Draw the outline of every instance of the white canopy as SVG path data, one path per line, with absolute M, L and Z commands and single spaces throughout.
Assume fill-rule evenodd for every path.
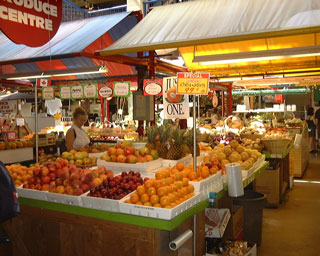
M 309 34 L 320 32 L 320 0 L 198 0 L 154 8 L 150 13 L 129 32 L 111 46 L 101 51 L 101 55 L 108 55 L 178 47 L 231 42 L 256 39 L 296 35 Z

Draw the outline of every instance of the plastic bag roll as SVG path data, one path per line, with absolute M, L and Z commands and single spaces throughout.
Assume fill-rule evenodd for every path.
M 298 149 L 300 147 L 302 139 L 302 135 L 300 134 L 296 134 L 294 142 L 294 148 Z
M 225 164 L 227 177 L 228 195 L 231 197 L 238 197 L 244 195 L 244 190 L 243 186 L 242 179 L 241 165 L 238 163 L 233 163 L 229 164 Z

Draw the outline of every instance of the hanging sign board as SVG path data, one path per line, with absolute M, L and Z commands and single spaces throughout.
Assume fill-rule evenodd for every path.
M 59 91 L 60 99 L 71 99 L 71 90 L 70 86 L 61 85 L 59 88 Z
M 16 125 L 21 127 L 25 125 L 24 120 L 24 118 L 16 118 Z
M 113 85 L 112 83 L 108 83 L 106 84 L 99 84 L 98 86 L 99 90 L 98 88 L 98 93 L 100 98 L 109 98 L 113 96 Z
M 97 85 L 95 84 L 86 84 L 88 85 L 83 85 L 83 89 L 84 97 L 87 98 L 96 98 L 97 96 Z
M 177 79 L 178 78 L 174 77 L 163 78 L 163 96 L 164 114 L 164 118 L 167 119 L 174 119 L 178 118 L 181 119 L 185 119 L 189 118 L 189 96 L 187 95 L 177 95 L 176 91 L 177 89 Z
M 82 99 L 83 97 L 83 86 L 81 85 L 72 85 L 71 88 L 71 98 L 74 99 Z
M 43 87 L 42 90 L 42 99 L 46 100 L 50 100 L 54 99 L 54 88 L 52 87 Z
M 163 79 L 144 79 L 144 95 L 147 96 L 159 96 L 163 94 L 162 85 Z
M 8 131 L 7 134 L 7 141 L 15 141 L 16 139 L 16 132 L 14 131 Z
M 5 114 L 3 115 L 13 113 L 15 111 L 16 111 L 17 106 L 16 101 L 0 101 L 0 113 Z
M 215 92 L 212 96 L 212 104 L 215 109 L 218 105 L 218 97 L 216 93 Z
M 177 85 L 177 94 L 200 95 L 207 95 L 208 93 L 209 83 L 210 77 L 210 73 L 200 73 L 184 72 L 180 72 L 178 73 L 177 74 L 177 80 L 178 78 Z
M 128 81 L 124 81 L 126 82 L 114 82 L 114 89 L 113 94 L 114 92 L 114 97 L 129 97 L 130 95 L 130 82 Z
M 11 40 L 17 44 L 24 44 L 31 47 L 38 47 L 44 45 L 54 37 L 60 25 L 62 16 L 62 0 L 7 0 L 1 1 L 0 8 L 0 30 Z

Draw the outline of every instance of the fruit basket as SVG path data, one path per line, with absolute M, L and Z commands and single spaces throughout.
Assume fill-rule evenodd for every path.
M 21 197 L 33 199 L 45 201 L 47 201 L 47 196 L 48 192 L 46 191 L 36 190 L 32 189 L 28 189 L 22 188 L 22 186 L 18 187 L 17 188 L 17 192 L 19 197 Z
M 81 198 L 84 207 L 94 209 L 108 211 L 115 212 L 119 212 L 119 200 L 108 199 L 104 198 L 100 198 L 96 197 L 88 196 L 89 192 L 86 192 Z
M 162 159 L 159 159 L 143 163 L 139 163 L 131 164 L 127 163 L 109 162 L 99 159 L 97 161 L 97 166 L 103 166 L 107 168 L 109 170 L 116 172 L 129 171 L 127 170 L 138 172 L 149 172 L 162 166 Z
M 291 140 L 289 139 L 284 139 L 278 138 L 280 139 L 262 139 L 262 141 L 264 145 L 268 152 L 272 153 L 273 154 L 283 154 L 286 150 L 290 144 L 291 142 Z
M 185 165 L 186 166 L 190 165 L 191 164 L 192 164 L 193 159 L 191 155 L 187 156 L 178 160 L 173 160 L 163 159 L 162 162 L 162 166 L 165 167 L 174 167 L 177 163 L 181 163 Z
M 195 190 L 195 192 L 199 192 L 201 197 L 201 200 L 208 198 L 208 193 L 211 192 L 215 192 L 217 193 L 223 190 L 223 182 L 221 173 L 220 171 L 215 174 L 208 177 L 207 178 L 197 182 L 198 181 L 190 181 L 189 183 L 193 185 Z
M 82 195 L 80 196 L 69 195 L 65 194 L 61 194 L 57 193 L 47 192 L 47 197 L 48 201 L 56 203 L 66 204 L 69 205 L 78 206 L 82 206 Z
M 121 213 L 129 214 L 147 217 L 159 219 L 171 220 L 180 214 L 197 204 L 201 201 L 200 195 L 201 194 L 197 192 L 193 197 L 171 209 L 162 208 L 145 206 L 125 203 L 126 200 L 130 198 L 131 194 L 129 194 L 125 197 L 119 201 L 119 209 Z

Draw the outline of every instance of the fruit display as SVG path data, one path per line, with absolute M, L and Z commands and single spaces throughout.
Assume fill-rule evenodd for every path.
M 221 168 L 225 173 L 225 165 L 229 163 L 233 163 L 237 162 L 241 164 L 241 169 L 245 170 L 249 170 L 257 160 L 257 159 L 263 155 L 256 149 L 250 149 L 240 144 L 237 140 L 232 140 L 229 145 L 225 146 L 224 144 L 220 144 L 214 148 L 211 154 L 203 158 L 204 165 L 209 164 L 215 165 L 217 168 Z M 211 166 L 206 165 L 209 167 Z
M 134 191 L 130 196 L 130 198 L 124 201 L 125 203 L 155 207 L 170 209 L 180 204 L 185 201 L 194 196 L 194 188 L 192 184 L 189 184 L 189 180 L 183 177 L 178 170 L 177 174 L 173 174 L 169 168 L 158 171 L 155 175 L 155 178 L 150 179 L 145 181 L 144 185 L 138 186 L 135 193 Z
M 27 180 L 23 179 L 23 188 L 39 190 L 62 194 L 75 195 L 80 195 L 86 192 L 91 188 L 101 185 L 104 180 L 110 176 L 114 175 L 112 171 L 108 171 L 103 167 L 99 167 L 93 170 L 87 169 L 78 168 L 73 164 L 68 164 L 65 159 L 59 159 L 55 162 L 50 162 L 46 165 L 41 165 L 37 164 L 33 166 L 29 167 L 28 175 L 32 169 L 32 176 L 29 176 Z
M 264 137 L 264 139 L 279 138 L 287 139 L 289 137 L 289 133 L 288 133 L 286 128 L 284 127 L 280 128 L 271 128 L 267 129 L 266 133 Z
M 128 194 L 136 190 L 140 186 L 144 184 L 149 178 L 142 178 L 140 173 L 131 171 L 129 172 L 123 172 L 119 175 L 115 176 L 110 176 L 103 180 L 102 184 L 90 189 L 88 196 L 95 197 L 105 198 L 119 200 L 124 197 Z
M 147 147 L 143 147 L 139 149 L 140 150 L 134 148 L 132 142 L 128 141 L 123 141 L 121 143 L 109 148 L 107 152 L 101 156 L 101 160 L 103 160 L 107 162 L 130 163 L 130 164 L 141 163 L 147 162 L 155 160 L 159 158 L 158 152 L 154 149 L 151 150 Z
M 261 135 L 265 134 L 266 130 L 266 129 L 263 123 L 258 121 L 253 121 L 249 123 L 241 133 L 241 134 L 246 135 Z
M 62 153 L 62 158 L 68 161 L 69 164 L 74 164 L 79 167 L 89 167 L 96 166 L 97 162 L 97 158 L 95 157 L 89 157 L 88 153 L 85 151 L 82 152 L 74 150 L 70 150 L 72 151 Z
M 88 147 L 77 150 L 81 152 L 94 153 L 99 153 L 107 151 L 109 147 L 107 144 L 101 143 L 103 144 L 95 144 L 91 145 Z
M 178 160 L 186 156 L 186 152 L 187 151 L 183 150 L 183 145 L 186 144 L 189 146 L 186 142 L 185 137 L 185 130 L 179 129 L 180 128 L 175 128 L 174 130 L 173 128 L 169 141 L 170 147 L 167 154 L 166 159 L 171 160 Z
M 211 152 L 212 151 L 212 147 L 207 145 L 208 144 L 200 143 L 202 142 L 198 143 L 199 144 L 200 152 Z
M 167 143 L 171 133 L 171 128 L 168 126 L 160 126 L 158 127 L 152 126 L 147 129 L 147 134 L 148 142 L 145 146 L 151 150 L 155 149 L 158 153 L 160 158 L 166 158 L 167 156 L 168 151 L 168 147 Z
M 92 134 L 89 136 L 91 141 L 94 142 L 117 142 L 119 140 L 124 139 L 124 136 L 115 136 L 99 134 Z
M 287 119 L 285 120 L 285 124 L 289 127 L 300 127 L 304 125 L 304 121 L 303 121 L 299 118 L 294 118 L 290 119 Z
M 13 180 L 16 187 L 18 187 L 27 182 L 30 177 L 33 177 L 33 169 L 35 168 L 31 168 L 24 166 L 23 166 L 20 164 L 13 164 L 11 165 L 7 165 L 6 167 Z
M 1 141 L 0 144 L 0 151 L 3 150 L 7 150 L 19 148 L 32 147 L 33 147 L 33 142 L 29 140 L 22 140 L 18 141 L 6 142 Z
M 239 143 L 241 143 L 241 137 L 231 132 L 226 133 L 228 134 L 222 134 L 215 136 L 211 135 L 210 143 L 212 147 L 214 147 L 220 144 L 222 144 L 229 145 L 232 140 L 236 140 Z
M 264 146 L 261 139 L 259 138 L 258 138 L 254 140 L 246 138 L 242 138 L 242 145 L 246 148 L 251 149 L 255 149 L 259 151 L 260 152 L 261 152 Z
M 39 160 L 39 163 L 44 165 L 51 161 L 55 161 L 57 159 L 51 154 L 46 154 L 44 150 L 45 149 L 39 149 L 38 156 L 39 154 L 38 162 Z

